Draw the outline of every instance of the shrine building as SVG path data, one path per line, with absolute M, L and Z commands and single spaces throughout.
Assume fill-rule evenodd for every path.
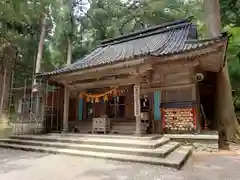
M 37 77 L 50 83 L 59 85 L 60 93 L 54 97 L 54 110 L 59 116 L 53 118 L 54 122 L 58 122 L 60 131 L 84 133 L 94 133 L 101 132 L 105 133 L 134 134 L 140 135 L 145 134 L 188 133 L 202 133 L 206 128 L 209 130 L 217 130 L 217 122 L 215 118 L 214 109 L 216 85 L 216 75 L 225 66 L 225 57 L 228 40 L 227 34 L 223 34 L 217 38 L 211 39 L 199 39 L 196 26 L 192 24 L 190 19 L 184 19 L 148 28 L 137 32 L 102 41 L 101 45 L 81 59 L 60 69 L 55 70 L 51 72 L 45 72 L 37 75 Z

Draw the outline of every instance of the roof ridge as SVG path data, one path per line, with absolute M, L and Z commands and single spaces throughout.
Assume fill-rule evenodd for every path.
M 148 33 L 152 31 L 156 31 L 154 30 L 165 28 L 170 26 L 174 26 L 187 23 L 191 22 L 192 18 L 193 17 L 190 17 L 182 19 L 169 22 L 155 26 L 151 27 L 138 31 L 134 32 L 124 35 L 119 36 L 114 38 L 112 38 L 101 41 L 101 46 L 106 46 L 107 44 L 111 44 L 117 41 L 119 41 L 123 40 L 127 38 L 133 38 L 135 36 L 142 34 Z
M 185 42 L 189 44 L 194 43 L 202 43 L 212 41 L 219 40 L 219 38 L 227 37 L 228 35 L 228 33 L 224 32 L 222 32 L 219 36 L 215 37 L 211 37 L 200 39 L 191 39 L 190 41 L 190 39 Z
M 166 29 L 160 29 L 157 31 L 158 30 L 151 32 L 149 32 L 142 34 L 137 35 L 139 36 L 135 35 L 137 36 L 127 37 L 119 40 L 108 42 L 110 43 L 103 44 L 99 47 L 105 47 L 111 45 L 122 43 L 129 41 L 131 41 L 137 39 L 143 38 L 145 37 L 154 35 L 175 29 L 183 28 L 183 27 L 191 25 L 191 23 L 185 23 L 181 24 L 178 24 L 170 27 Z

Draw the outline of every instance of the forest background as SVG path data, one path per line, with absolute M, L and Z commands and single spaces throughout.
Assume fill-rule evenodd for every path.
M 207 37 L 207 29 L 205 20 L 202 0 L 103 0 L 7 0 L 1 0 L 0 5 L 0 51 L 8 46 L 13 46 L 17 48 L 17 53 L 6 55 L 6 53 L 1 53 L 2 58 L 14 58 L 14 75 L 15 79 L 14 86 L 19 87 L 24 86 L 24 79 L 30 77 L 34 74 L 42 28 L 45 28 L 41 65 L 39 71 L 50 71 L 54 69 L 62 67 L 69 61 L 74 62 L 80 59 L 99 45 L 100 41 L 105 39 L 110 38 L 148 27 L 183 18 L 189 17 L 193 17 L 193 23 L 198 26 L 200 38 Z M 240 94 L 240 0 L 219 0 L 221 8 L 221 16 L 223 31 L 228 31 L 231 35 L 228 48 L 227 55 L 231 84 L 234 91 L 234 99 L 235 108 L 239 110 L 240 104 L 239 98 Z M 71 53 L 71 57 L 67 56 Z

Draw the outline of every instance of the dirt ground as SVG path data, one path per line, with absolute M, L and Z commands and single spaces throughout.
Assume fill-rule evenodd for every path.
M 57 155 L 41 153 L 27 152 L 15 150 L 3 149 L 0 148 L 0 180 L 58 180 L 239 180 L 240 174 L 240 154 L 221 151 L 220 153 L 208 154 L 210 153 L 194 153 L 190 158 L 185 166 L 179 171 L 169 168 L 158 166 L 149 165 L 134 163 L 122 162 L 100 159 L 80 157 L 61 155 Z

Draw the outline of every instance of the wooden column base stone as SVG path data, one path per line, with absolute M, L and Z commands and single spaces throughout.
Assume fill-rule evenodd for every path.
M 67 133 L 68 131 L 67 127 L 66 129 L 65 127 L 63 130 L 62 128 L 62 133 Z
M 136 136 L 143 136 L 147 134 L 143 132 L 137 132 L 137 131 L 133 134 Z

